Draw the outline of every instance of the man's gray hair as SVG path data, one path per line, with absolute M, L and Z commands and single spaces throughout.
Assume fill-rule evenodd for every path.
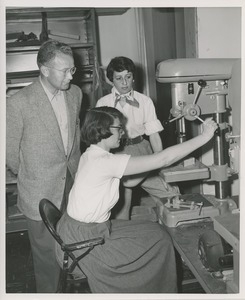
M 37 62 L 39 69 L 41 65 L 45 65 L 54 59 L 59 53 L 64 53 L 62 54 L 73 56 L 73 54 L 72 50 L 70 46 L 64 43 L 54 40 L 48 40 L 42 44 L 39 50 L 37 57 Z

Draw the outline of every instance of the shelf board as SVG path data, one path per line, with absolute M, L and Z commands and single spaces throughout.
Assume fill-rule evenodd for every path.
M 72 44 L 69 44 L 71 48 L 93 48 L 95 46 L 94 43 L 76 43 Z
M 32 70 L 32 71 L 16 72 L 7 73 L 7 82 L 8 80 L 12 80 L 28 78 L 38 77 L 40 72 L 38 71 L 40 70 Z
M 23 22 L 24 20 L 28 21 L 35 20 L 42 20 L 42 12 L 46 12 L 47 14 L 47 18 L 58 19 L 67 18 L 74 19 L 78 18 L 87 19 L 90 15 L 91 8 L 82 8 L 78 7 L 76 8 L 72 8 L 66 7 L 68 8 L 52 7 L 34 7 L 30 8 L 16 7 L 15 8 L 7 7 L 6 12 L 6 21 L 9 22 L 19 22 L 19 21 Z
M 14 72 L 10 72 L 6 74 L 7 82 L 11 83 L 11 80 L 15 80 L 15 82 L 18 80 L 22 79 L 26 79 L 27 80 L 33 78 L 35 78 L 39 76 L 40 72 L 39 70 L 30 70 L 32 71 Z M 79 69 L 80 73 L 85 73 L 83 72 L 91 69 L 95 66 L 91 65 L 83 65 L 85 66 L 80 66 Z
M 31 42 L 29 43 L 18 43 L 20 42 L 11 43 L 11 45 L 7 44 L 6 48 L 6 52 L 9 53 L 14 53 L 19 52 L 17 53 L 26 52 L 37 52 L 39 49 L 41 45 L 41 43 L 40 41 L 36 41 L 38 42 L 32 44 Z M 91 43 L 76 43 L 74 44 L 69 44 L 72 49 L 77 49 L 81 48 L 84 49 L 89 48 L 93 48 L 95 44 Z
M 125 13 L 129 8 L 125 7 L 119 7 L 113 8 L 102 7 L 98 8 L 95 8 L 95 11 L 98 16 L 102 16 L 115 15 L 121 15 Z
M 29 81 L 12 83 L 7 83 L 8 88 L 13 88 L 24 87 L 29 85 L 37 78 L 30 78 L 30 80 Z M 91 83 L 93 82 L 93 78 L 88 78 L 84 79 L 81 79 L 80 83 Z
M 39 75 L 39 70 L 33 70 L 33 71 L 15 72 L 7 73 L 6 76 L 6 83 L 8 87 L 9 88 L 13 88 L 22 87 L 26 86 L 30 84 L 35 80 L 36 80 Z
M 66 7 L 63 8 L 59 7 L 24 7 L 26 8 L 20 7 L 7 7 L 6 12 L 6 18 L 7 22 L 10 21 L 17 21 L 21 19 L 27 19 L 25 20 L 36 19 L 41 19 L 41 12 L 47 12 L 47 17 L 52 18 L 59 18 L 66 17 L 75 18 L 79 17 L 81 18 L 85 18 L 89 17 L 92 8 L 87 7 L 89 8 L 73 7 L 72 8 Z M 115 15 L 120 15 L 125 13 L 130 8 L 126 7 L 99 7 L 95 9 L 96 15 L 100 16 Z
M 27 71 L 23 72 L 19 72 L 7 73 L 7 78 L 6 83 L 9 88 L 17 87 L 21 87 L 26 86 L 33 82 L 35 80 L 36 80 L 39 75 L 39 71 Z M 80 82 L 85 83 L 91 82 L 93 81 L 93 77 L 92 76 L 88 78 L 82 78 L 81 77 Z M 83 73 L 82 71 L 81 74 Z
M 7 84 L 8 88 L 17 88 L 22 87 L 20 88 L 30 85 L 33 81 L 35 79 L 28 81 L 30 82 L 16 83 L 12 83 L 8 84 L 10 83 Z
M 11 233 L 15 232 L 26 231 L 28 230 L 26 218 L 23 216 L 24 217 L 15 220 L 7 221 L 6 222 L 6 233 Z
M 7 54 L 16 53 L 28 52 L 32 52 L 37 53 L 39 49 L 41 44 L 37 45 L 31 45 L 27 46 L 21 45 L 14 47 L 12 46 L 10 47 L 9 48 L 7 43 L 6 50 Z

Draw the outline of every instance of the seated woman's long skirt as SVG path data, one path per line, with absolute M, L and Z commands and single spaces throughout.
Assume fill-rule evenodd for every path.
M 73 219 L 65 212 L 57 227 L 58 232 L 65 243 L 73 243 L 98 237 L 104 237 L 104 244 L 96 246 L 81 260 L 80 265 L 88 280 L 92 293 L 176 293 L 177 289 L 175 254 L 171 238 L 163 226 L 149 221 L 133 220 L 129 221 L 125 220 L 112 220 L 102 223 L 83 223 Z M 57 243 L 56 251 L 58 263 L 62 266 L 63 252 Z M 80 255 L 86 250 L 80 250 L 75 252 L 76 257 Z M 80 271 L 77 267 L 74 272 L 78 275 Z

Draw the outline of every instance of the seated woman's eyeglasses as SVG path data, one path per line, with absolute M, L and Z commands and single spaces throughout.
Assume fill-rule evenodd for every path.
M 119 132 L 124 132 L 123 126 L 121 125 L 115 126 L 117 125 L 111 125 L 110 128 L 114 128 L 118 129 Z

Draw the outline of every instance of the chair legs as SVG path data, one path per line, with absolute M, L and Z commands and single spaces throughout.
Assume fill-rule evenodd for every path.
M 68 263 L 69 257 L 67 253 L 68 252 L 64 252 L 63 265 L 60 275 L 59 282 L 57 290 L 57 293 L 68 293 L 73 287 L 73 289 L 80 284 L 82 284 L 86 283 L 86 287 L 84 284 L 85 290 L 83 287 L 83 289 L 85 293 L 89 293 L 91 292 L 88 285 L 87 279 L 85 275 L 81 277 L 77 278 L 73 275 L 69 273 Z
M 61 269 L 58 285 L 56 293 L 66 293 L 67 287 L 67 272 L 63 269 Z
M 68 260 L 69 258 L 67 253 L 65 252 L 64 251 L 63 266 L 60 275 L 58 287 L 57 293 L 66 293 L 67 289 L 67 284 L 68 268 Z
M 91 293 L 90 286 L 89 288 L 88 282 L 86 277 L 82 278 L 76 278 L 76 276 L 74 276 L 63 270 L 61 270 L 61 272 L 58 286 L 56 294 L 57 293 Z

